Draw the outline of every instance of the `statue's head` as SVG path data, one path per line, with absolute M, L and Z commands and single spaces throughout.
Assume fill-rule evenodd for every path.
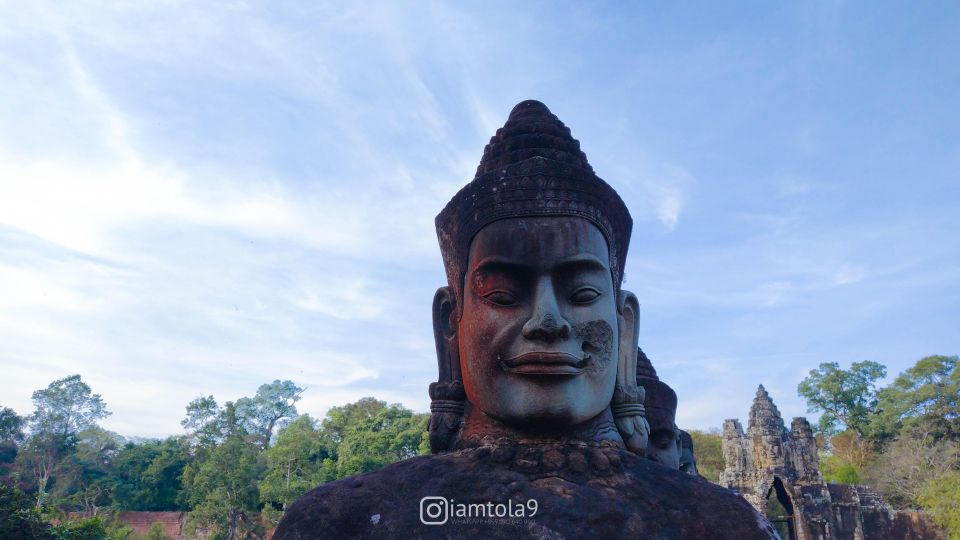
M 431 386 L 434 416 L 430 424 L 435 452 L 447 447 L 443 432 L 455 429 L 457 402 L 465 397 L 473 409 L 509 426 L 530 430 L 560 430 L 595 418 L 613 404 L 615 417 L 638 417 L 642 412 L 642 400 L 635 383 L 638 303 L 634 295 L 620 288 L 632 224 L 628 210 L 616 192 L 595 174 L 567 128 L 539 101 L 519 103 L 487 146 L 474 180 L 457 193 L 435 220 L 449 284 L 438 291 L 434 301 L 434 323 L 441 379 Z
M 694 454 L 694 447 L 692 438 L 690 434 L 684 430 L 680 430 L 680 448 L 679 465 L 681 472 L 693 475 L 699 475 Z
M 645 391 L 645 402 L 646 416 L 650 429 L 649 439 L 646 453 L 649 458 L 656 462 L 673 469 L 679 469 L 680 465 L 681 443 L 681 433 L 675 422 L 675 416 L 677 404 L 677 395 L 671 387 L 659 379 L 648 357 L 640 349 L 638 353 L 637 366 L 637 382 Z

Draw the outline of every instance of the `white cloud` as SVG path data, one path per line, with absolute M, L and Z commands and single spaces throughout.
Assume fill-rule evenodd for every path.
M 833 283 L 836 285 L 847 285 L 859 282 L 865 278 L 866 274 L 865 270 L 855 266 L 844 264 L 834 273 Z

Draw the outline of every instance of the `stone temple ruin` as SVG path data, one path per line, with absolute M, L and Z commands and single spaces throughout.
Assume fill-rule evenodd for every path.
M 722 440 L 725 469 L 720 478 L 721 485 L 737 491 L 752 505 L 772 521 L 784 540 L 940 539 L 946 537 L 924 513 L 892 510 L 876 492 L 865 486 L 826 483 L 819 470 L 819 459 L 812 429 L 806 418 L 794 417 L 788 431 L 779 412 L 764 387 L 760 384 L 750 410 L 746 434 L 739 420 L 729 419 L 724 422 Z

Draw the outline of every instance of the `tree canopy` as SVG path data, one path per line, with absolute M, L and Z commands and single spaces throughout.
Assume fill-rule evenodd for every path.
M 29 420 L 31 431 L 35 433 L 46 433 L 64 438 L 95 425 L 98 421 L 110 415 L 100 394 L 93 394 L 89 386 L 81 380 L 80 375 L 72 375 L 52 382 L 47 388 L 33 392 L 32 399 L 35 409 Z
M 895 437 L 902 431 L 918 431 L 937 439 L 960 439 L 960 370 L 957 356 L 945 356 L 935 355 L 924 358 L 902 373 L 888 386 L 877 392 L 876 414 L 872 418 L 870 428 L 876 438 L 886 441 Z
M 865 433 L 871 412 L 876 406 L 876 381 L 886 376 L 886 368 L 878 363 L 870 361 L 852 363 L 850 370 L 842 370 L 837 362 L 821 363 L 817 369 L 811 370 L 808 376 L 799 383 L 798 392 L 800 396 L 806 398 L 808 405 L 808 412 L 820 412 L 819 429 L 826 433 L 833 433 L 843 429 L 853 429 L 861 435 Z

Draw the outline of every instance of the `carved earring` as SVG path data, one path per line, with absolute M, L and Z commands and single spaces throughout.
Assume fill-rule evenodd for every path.
M 618 318 L 621 333 L 630 328 L 632 332 L 627 339 L 621 339 L 618 359 L 616 384 L 611 404 L 611 410 L 618 430 L 628 450 L 642 456 L 646 455 L 650 429 L 645 413 L 645 388 L 637 384 L 637 351 L 636 340 L 639 324 L 639 304 L 636 296 L 627 291 L 622 291 L 622 304 Z
M 440 453 L 453 448 L 461 426 L 465 403 L 465 397 L 460 368 L 458 340 L 454 329 L 453 316 L 456 305 L 455 297 L 449 287 L 441 287 L 435 295 L 433 305 L 434 329 L 438 368 L 438 381 L 430 384 L 429 389 L 431 414 L 428 426 L 429 438 L 431 453 Z

